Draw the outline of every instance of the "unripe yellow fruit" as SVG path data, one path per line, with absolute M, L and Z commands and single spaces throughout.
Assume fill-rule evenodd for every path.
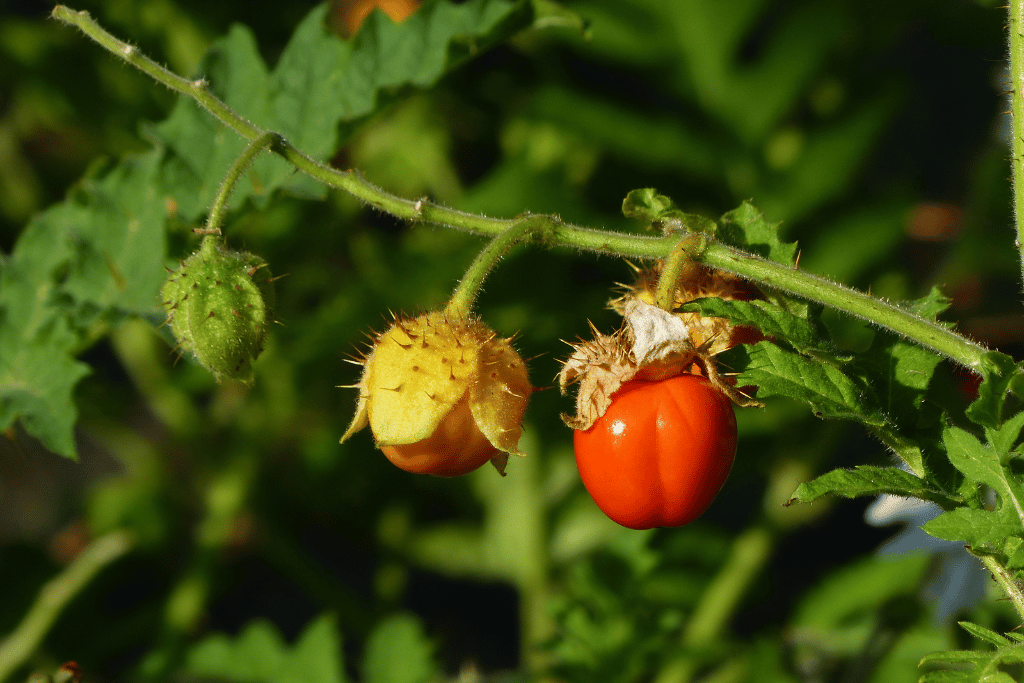
M 364 361 L 364 371 L 359 384 L 360 395 L 355 417 L 341 441 L 369 424 L 377 445 L 394 464 L 409 471 L 453 477 L 471 471 L 490 459 L 503 474 L 508 454 L 522 455 L 516 447 L 521 434 L 521 421 L 532 389 L 524 362 L 508 343 L 476 318 L 466 318 L 435 311 L 410 319 L 398 319 L 390 329 L 377 337 L 373 348 Z

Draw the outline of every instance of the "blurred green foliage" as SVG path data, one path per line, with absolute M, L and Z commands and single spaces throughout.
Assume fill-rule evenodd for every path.
M 799 484 L 835 466 L 889 465 L 892 457 L 858 425 L 820 420 L 792 401 L 739 412 L 741 443 L 730 482 L 703 519 L 683 529 L 632 532 L 607 521 L 581 487 L 560 413 L 571 406 L 551 388 L 568 340 L 614 324 L 605 302 L 631 269 L 620 261 L 530 248 L 507 258 L 489 279 L 479 304 L 481 315 L 529 359 L 536 392 L 527 414 L 526 459 L 512 461 L 505 480 L 487 469 L 453 481 L 408 475 L 386 462 L 365 433 L 337 444 L 354 408 L 357 368 L 345 362 L 390 310 L 411 312 L 441 305 L 482 243 L 481 239 L 428 226 L 403 225 L 339 192 L 322 190 L 268 157 L 235 201 L 225 229 L 228 242 L 266 257 L 277 274 L 279 320 L 250 388 L 215 381 L 188 358 L 177 358 L 155 308 L 162 268 L 196 248 L 191 232 L 241 141 L 74 32 L 46 19 L 33 4 L 4 2 L 0 12 L 0 244 L 6 274 L 23 259 L 49 276 L 59 305 L 75 311 L 36 330 L 50 346 L 7 362 L 23 377 L 54 376 L 33 399 L 57 404 L 72 395 L 56 427 L 11 422 L 37 404 L 4 399 L 0 413 L 11 424 L 0 444 L 0 634 L 18 625 L 37 590 L 91 538 L 118 527 L 135 531 L 139 546 L 74 598 L 20 677 L 77 659 L 89 680 L 390 681 L 465 680 L 668 681 L 916 681 L 920 657 L 936 650 L 974 646 L 937 609 L 949 596 L 928 591 L 943 564 L 925 551 L 888 558 L 872 552 L 891 532 L 864 526 L 860 502 L 783 506 Z M 687 212 L 716 217 L 749 198 L 801 246 L 800 266 L 886 297 L 912 300 L 941 284 L 961 330 L 1019 358 L 1024 337 L 1007 187 L 1002 13 L 989 3 L 861 0 L 582 0 L 565 4 L 589 22 L 585 36 L 568 28 L 531 29 L 466 59 L 440 79 L 387 84 L 353 105 L 315 80 L 296 89 L 313 103 L 286 133 L 303 149 L 409 198 L 427 196 L 458 208 L 498 216 L 547 211 L 584 225 L 639 230 L 619 210 L 632 189 L 656 186 Z M 289 39 L 314 5 L 303 3 L 98 0 L 82 4 L 107 28 L 182 75 L 207 77 L 221 95 L 220 69 L 239 74 L 234 97 L 259 96 L 263 65 L 281 75 Z M 21 233 L 31 216 L 61 200 L 45 219 L 59 226 L 88 224 L 97 203 L 116 213 L 138 204 L 136 219 L 158 229 L 138 243 L 104 233 L 109 253 L 144 252 L 152 268 L 113 277 L 101 253 L 57 252 Z M 208 174 L 184 172 L 175 210 L 147 217 L 154 204 L 125 186 L 163 187 L 176 168 L 151 146 L 166 145 Z M 23 279 L 19 298 L 8 280 L 0 343 L 12 344 L 10 320 L 31 315 L 36 280 Z M 860 322 L 825 314 L 840 351 L 869 349 L 876 334 Z M 988 598 L 960 615 L 1000 632 L 1015 626 L 1007 604 Z M 943 365 L 929 391 L 962 408 L 965 377 Z M 106 290 L 76 291 L 73 283 L 103 276 Z M 73 432 L 73 439 L 39 443 L 30 433 Z M 246 56 L 244 67 L 217 61 L 224 54 Z M 93 270 L 58 272 L 67 261 Z M 77 465 L 50 452 L 79 453 Z

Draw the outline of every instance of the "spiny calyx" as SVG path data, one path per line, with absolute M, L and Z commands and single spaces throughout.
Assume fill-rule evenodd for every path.
M 265 260 L 251 253 L 227 250 L 219 238 L 209 235 L 204 238 L 201 248 L 183 261 L 180 270 L 171 272 L 162 290 L 163 305 L 168 314 L 168 323 L 182 350 L 190 353 L 220 381 L 224 377 L 251 383 L 253 378 L 252 363 L 263 350 L 274 306 L 273 281 Z
M 364 370 L 358 386 L 360 394 L 355 416 L 342 441 L 369 424 L 378 446 L 393 463 L 405 470 L 453 477 L 467 472 L 490 460 L 502 474 L 509 454 L 523 455 L 518 451 L 522 417 L 532 390 L 524 363 L 508 342 L 477 319 L 435 311 L 412 318 L 397 319 L 389 330 L 376 337 L 372 348 L 363 360 Z

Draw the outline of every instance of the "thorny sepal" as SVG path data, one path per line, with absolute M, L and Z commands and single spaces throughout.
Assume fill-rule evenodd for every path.
M 717 370 L 713 357 L 738 343 L 763 339 L 756 330 L 730 326 L 728 319 L 705 317 L 696 312 L 677 312 L 676 308 L 695 299 L 712 296 L 728 299 L 760 298 L 760 292 L 744 280 L 691 263 L 686 264 L 679 279 L 672 312 L 661 309 L 654 304 L 662 263 L 647 269 L 639 269 L 636 282 L 609 305 L 624 317 L 623 325 L 613 334 L 605 335 L 594 329 L 594 339 L 575 344 L 559 375 L 560 388 L 565 394 L 569 384 L 579 382 L 575 416 L 562 415 L 563 420 L 570 428 L 586 431 L 602 415 L 611 403 L 613 394 L 626 382 L 633 380 L 659 381 L 685 373 L 704 374 L 717 389 L 741 406 L 761 406 L 733 386 Z
M 265 260 L 251 253 L 227 250 L 218 236 L 206 235 L 199 250 L 183 261 L 179 270 L 171 272 L 161 292 L 168 323 L 182 350 L 190 353 L 220 381 L 225 377 L 248 383 L 253 381 L 252 363 L 262 353 L 273 314 L 275 296 L 272 276 Z
M 532 390 L 524 363 L 508 342 L 473 316 L 465 317 L 435 311 L 412 318 L 398 318 L 388 330 L 374 339 L 373 347 L 363 360 L 364 370 L 358 385 L 360 393 L 355 417 L 342 438 L 342 442 L 369 424 L 377 445 L 396 464 L 408 470 L 452 476 L 474 469 L 489 459 L 503 475 L 509 454 L 523 455 L 518 449 L 522 418 Z M 428 445 L 438 458 L 452 461 L 452 467 L 426 469 L 413 462 L 396 461 L 415 450 L 418 458 Z

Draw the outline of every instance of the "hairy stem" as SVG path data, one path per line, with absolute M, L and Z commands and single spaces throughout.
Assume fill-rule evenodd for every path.
M 101 570 L 130 551 L 134 544 L 132 536 L 127 531 L 116 531 L 95 540 L 56 576 L 45 584 L 40 591 L 35 602 L 14 631 L 0 643 L 0 682 L 7 680 L 35 651 L 66 605 L 83 590 Z
M 1013 605 L 1020 619 L 1024 624 L 1024 591 L 1014 578 L 1012 573 L 1001 563 L 997 557 L 989 554 L 971 552 L 980 559 L 993 576 Z
M 1009 64 L 1011 83 L 1010 93 L 1012 101 L 1011 109 L 1012 121 L 1012 170 L 1016 233 L 1015 245 L 1020 255 L 1022 267 L 1022 277 L 1024 277 L 1024 213 L 1024 0 L 1010 0 L 1008 4 Z
M 823 304 L 862 318 L 916 342 L 969 368 L 978 369 L 986 348 L 942 327 L 890 304 L 832 282 L 721 244 L 710 243 L 698 259 L 703 263 Z M 340 171 L 307 156 L 280 136 L 272 149 L 302 171 L 326 184 L 346 191 L 369 204 L 398 218 L 426 222 L 479 234 L 498 235 L 518 223 L 520 219 L 499 219 L 455 210 L 420 199 L 412 201 L 391 194 L 373 185 L 354 170 Z M 193 98 L 221 122 L 246 139 L 254 140 L 267 134 L 212 95 L 204 81 L 189 81 L 172 73 L 105 31 L 85 12 L 77 12 L 59 5 L 53 12 L 54 18 L 77 27 L 96 42 L 168 87 Z M 547 221 L 545 243 L 551 246 L 566 246 L 597 253 L 637 258 L 665 258 L 678 243 L 678 234 L 661 237 L 646 237 L 567 225 L 559 217 L 535 215 Z
M 675 304 L 675 296 L 683 266 L 688 262 L 698 260 L 708 244 L 705 237 L 702 233 L 687 233 L 673 248 L 671 253 L 666 257 L 658 285 L 655 304 L 661 309 L 671 312 Z
M 471 311 L 476 298 L 487 275 L 500 259 L 519 243 L 530 240 L 536 231 L 549 226 L 551 220 L 546 216 L 531 216 L 514 223 L 492 240 L 477 256 L 466 272 L 452 296 L 446 308 L 446 313 L 459 317 L 467 317 Z
M 231 166 L 219 188 L 209 212 L 205 232 L 209 234 L 221 235 L 221 226 L 228 201 L 240 177 L 252 163 L 260 152 L 282 140 L 279 134 L 272 132 L 265 132 L 252 141 Z

